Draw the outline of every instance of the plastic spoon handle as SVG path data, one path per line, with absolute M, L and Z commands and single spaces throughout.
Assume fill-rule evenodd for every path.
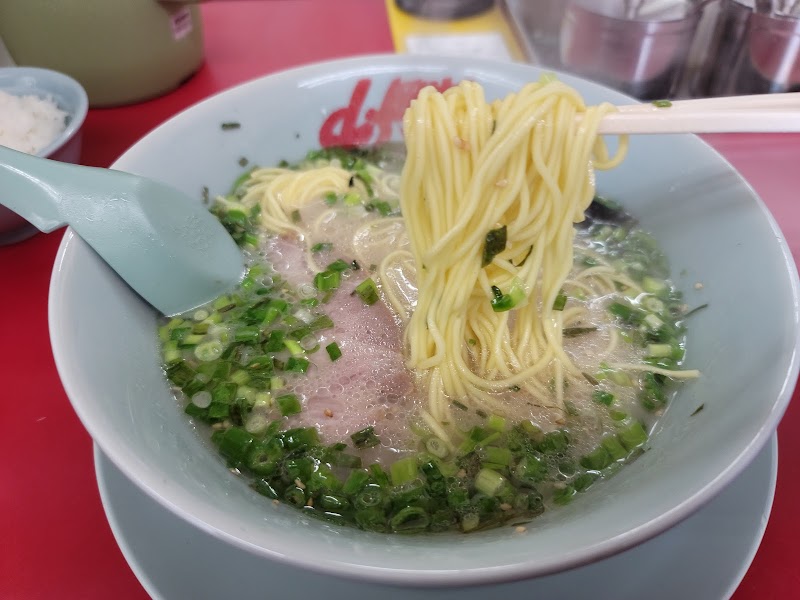
M 44 232 L 49 232 L 66 224 L 65 220 L 60 216 L 59 197 L 55 189 L 41 181 L 31 172 L 24 170 L 28 166 L 35 166 L 35 163 L 29 163 L 25 159 L 26 155 L 22 155 L 20 160 L 15 157 L 12 164 L 8 164 L 5 149 L 0 148 L 0 187 L 1 192 L 0 203 L 9 208 L 27 220 L 40 230 Z
M 199 202 L 164 184 L 123 172 L 65 164 L 35 157 L 0 147 L 0 203 L 15 211 L 41 230 L 47 232 L 68 223 L 135 291 L 164 314 L 173 315 L 193 309 L 233 289 L 243 275 L 243 261 L 241 253 L 222 225 Z

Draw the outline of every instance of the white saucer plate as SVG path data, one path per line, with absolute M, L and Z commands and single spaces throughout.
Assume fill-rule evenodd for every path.
M 224 542 L 188 524 L 150 498 L 120 472 L 95 445 L 95 462 L 98 485 L 109 524 L 127 562 L 147 592 L 156 600 L 190 599 L 199 600 L 235 597 L 239 600 L 271 598 L 325 598 L 329 600 L 378 597 L 382 600 L 483 600 L 487 598 L 546 598 L 550 600 L 596 600 L 603 597 L 618 600 L 675 600 L 709 600 L 730 598 L 744 576 L 760 544 L 771 510 L 777 475 L 777 440 L 776 435 L 742 474 L 711 502 L 680 524 L 637 547 L 601 561 L 565 572 L 524 581 L 469 588 L 404 588 L 354 581 L 304 570 L 284 564 L 270 562 Z

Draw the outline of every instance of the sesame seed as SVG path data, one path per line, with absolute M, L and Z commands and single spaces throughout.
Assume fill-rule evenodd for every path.
M 694 288 L 697 290 L 703 289 L 704 286 L 702 282 L 697 282 L 694 284 Z
M 515 532 L 518 533 L 522 533 L 526 532 L 526 527 L 521 525 L 516 527 L 515 528 Z
M 512 509 L 512 508 L 511 504 L 507 503 L 501 503 L 499 507 L 500 507 L 500 509 L 504 511 L 508 511 Z
M 298 478 L 297 477 L 294 481 L 295 485 L 302 490 L 304 490 L 306 487 L 304 483 Z
M 334 412 L 330 409 L 326 408 L 324 411 L 324 415 L 329 418 L 333 417 Z
M 506 187 L 508 184 L 508 179 L 505 178 L 495 182 L 495 186 L 501 188 Z

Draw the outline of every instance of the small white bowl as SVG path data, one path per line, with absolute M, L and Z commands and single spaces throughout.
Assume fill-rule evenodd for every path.
M 82 128 L 88 109 L 88 99 L 84 88 L 74 79 L 62 73 L 48 69 L 29 67 L 0 67 L 0 91 L 18 96 L 29 95 L 52 99 L 60 109 L 67 113 L 65 129 L 57 138 L 38 152 L 37 156 L 44 157 L 68 163 L 80 163 Z M 0 245 L 18 242 L 36 233 L 36 228 L 14 212 L 4 206 L 0 206 Z
M 568 505 L 538 517 L 522 535 L 507 527 L 466 535 L 455 533 L 416 536 L 384 535 L 331 526 L 264 499 L 233 474 L 190 424 L 168 389 L 160 363 L 155 314 L 80 238 L 68 230 L 57 257 L 50 291 L 49 316 L 53 351 L 60 376 L 76 412 L 100 448 L 121 471 L 158 502 L 190 524 L 263 559 L 337 576 L 401 586 L 454 587 L 522 579 L 552 573 L 599 559 L 638 544 L 681 521 L 717 494 L 747 466 L 773 433 L 791 397 L 800 359 L 800 287 L 790 252 L 772 216 L 740 175 L 717 153 L 694 135 L 635 136 L 625 162 L 618 169 L 598 174 L 599 192 L 618 200 L 656 237 L 670 260 L 674 277 L 691 305 L 710 305 L 693 317 L 687 339 L 688 366 L 702 370 L 701 379 L 681 387 L 650 440 L 650 448 L 640 458 Z M 240 171 L 241 156 L 261 166 L 299 158 L 322 142 L 371 142 L 384 137 L 399 139 L 399 118 L 421 82 L 449 83 L 468 78 L 482 83 L 490 99 L 503 96 L 540 77 L 542 71 L 525 65 L 471 59 L 393 55 L 352 58 L 290 70 L 244 84 L 204 101 L 168 121 L 137 143 L 114 164 L 115 168 L 153 177 L 200 199 L 204 185 L 213 193 L 224 193 Z M 630 98 L 596 84 L 565 75 L 561 78 L 578 89 L 588 102 L 631 103 Z M 224 129 L 220 124 L 234 121 L 241 127 Z

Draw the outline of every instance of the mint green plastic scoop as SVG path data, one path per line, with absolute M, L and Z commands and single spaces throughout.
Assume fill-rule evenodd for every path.
M 174 315 L 191 310 L 233 289 L 242 278 L 244 268 L 241 252 L 222 225 L 201 203 L 162 183 L 119 171 L 73 165 L 35 157 L 0 146 L 0 203 L 14 211 L 45 233 L 67 224 L 84 240 L 144 299 L 165 315 Z

